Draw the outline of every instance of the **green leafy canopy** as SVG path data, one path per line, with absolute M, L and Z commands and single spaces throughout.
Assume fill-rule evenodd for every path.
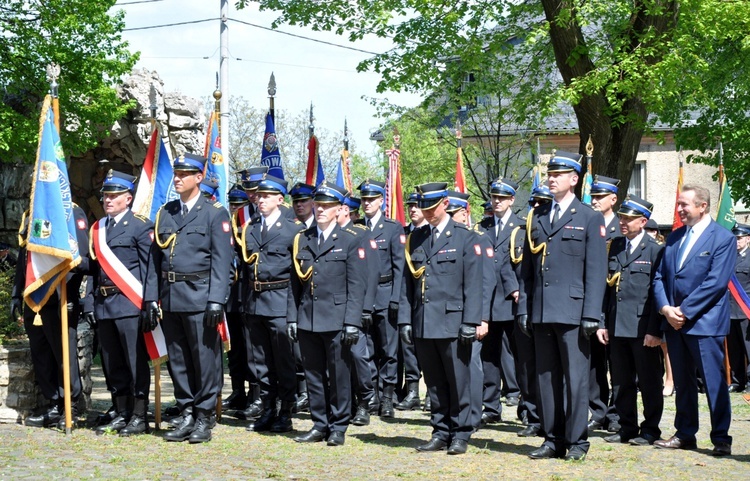
M 137 54 L 131 54 L 121 36 L 124 25 L 124 12 L 109 13 L 116 0 L 0 0 L 0 83 L 3 98 L 0 107 L 0 155 L 3 161 L 33 161 L 36 153 L 41 101 L 50 88 L 46 76 L 46 66 L 52 62 L 60 65 L 59 91 L 62 141 L 66 154 L 80 154 L 93 147 L 107 132 L 107 128 L 116 120 L 126 115 L 128 106 L 118 99 L 115 86 L 121 77 L 132 69 L 137 59 Z

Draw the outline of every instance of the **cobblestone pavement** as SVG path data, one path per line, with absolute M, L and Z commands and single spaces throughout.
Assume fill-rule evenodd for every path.
M 701 399 L 701 424 L 697 450 L 672 452 L 646 447 L 607 444 L 602 439 L 608 433 L 594 432 L 591 436 L 591 449 L 585 462 L 566 462 L 559 460 L 532 461 L 525 455 L 541 443 L 540 438 L 519 438 L 514 434 L 523 427 L 515 418 L 515 408 L 505 408 L 502 422 L 481 430 L 472 437 L 468 453 L 462 456 L 449 456 L 444 453 L 417 453 L 413 447 L 430 438 L 429 416 L 421 411 L 397 412 L 395 421 L 385 422 L 374 416 L 370 426 L 349 428 L 345 446 L 335 448 L 321 443 L 301 445 L 291 441 L 294 435 L 312 427 L 308 414 L 298 415 L 294 422 L 295 432 L 279 435 L 252 434 L 244 429 L 247 422 L 225 416 L 213 432 L 213 440 L 208 444 L 167 443 L 161 439 L 164 431 L 152 430 L 152 434 L 129 438 L 108 435 L 98 436 L 88 427 L 79 427 L 69 437 L 57 430 L 33 428 L 20 425 L 0 425 L 0 479 L 282 479 L 431 479 L 496 479 L 500 478 L 548 480 L 569 479 L 665 479 L 676 480 L 747 479 L 750 468 L 750 407 L 739 394 L 732 394 L 733 416 L 731 433 L 734 437 L 734 455 L 729 458 L 715 458 L 710 455 L 709 424 L 705 398 Z M 110 403 L 99 368 L 94 370 L 93 409 L 105 410 Z M 665 437 L 673 434 L 674 400 L 673 396 L 666 399 L 664 416 L 661 425 Z M 171 404 L 171 386 L 165 368 L 162 372 L 164 407 Z M 227 377 L 224 395 L 229 395 Z M 90 413 L 90 422 L 97 413 Z

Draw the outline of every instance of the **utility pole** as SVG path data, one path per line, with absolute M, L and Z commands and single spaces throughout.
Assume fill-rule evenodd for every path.
M 229 51 L 228 43 L 229 37 L 228 26 L 229 0 L 220 0 L 221 4 L 220 11 L 220 89 L 221 93 L 220 106 L 220 134 L 222 153 L 225 162 L 229 162 L 230 156 L 230 149 L 228 137 L 229 127 L 229 113 L 228 102 L 229 98 L 228 81 L 228 73 Z

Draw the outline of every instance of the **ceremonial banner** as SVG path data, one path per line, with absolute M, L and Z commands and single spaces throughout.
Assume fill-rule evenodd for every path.
M 216 182 L 219 186 L 215 197 L 218 202 L 228 207 L 227 196 L 229 188 L 228 181 L 229 176 L 228 165 L 223 157 L 221 142 L 219 123 L 219 114 L 213 110 L 209 120 L 209 125 L 204 154 L 207 159 L 204 175 L 207 178 Z
M 351 173 L 349 165 L 349 152 L 345 147 L 341 152 L 341 157 L 338 166 L 337 170 L 336 185 L 343 188 L 349 192 L 353 192 Z
M 51 106 L 51 97 L 47 95 L 42 106 L 37 156 L 34 169 L 28 221 L 26 247 L 27 251 L 26 282 L 23 294 L 26 303 L 36 314 L 35 325 L 42 321 L 38 314 L 60 283 L 65 281 L 65 275 L 82 261 L 77 240 L 72 198 L 68 174 L 58 132 L 54 124 L 54 115 Z
M 591 190 L 593 182 L 592 169 L 592 164 L 589 157 L 587 157 L 587 170 L 583 180 L 582 189 L 582 195 L 581 202 L 591 206 L 592 199 L 591 196 Z
M 179 198 L 173 186 L 173 171 L 172 166 L 173 162 L 157 127 L 152 134 L 144 163 L 142 167 L 142 172 L 136 190 L 133 203 L 133 211 L 154 221 L 159 208 L 167 202 Z
M 275 130 L 273 118 L 269 112 L 266 117 L 266 128 L 262 147 L 261 158 L 261 165 L 269 166 L 268 174 L 280 179 L 284 179 L 282 164 Z
M 456 167 L 456 171 L 454 183 L 454 190 L 460 193 L 467 193 L 467 187 L 465 178 L 465 174 L 463 165 L 462 152 L 460 145 L 458 145 L 456 152 L 457 156 Z M 470 228 L 472 224 L 470 212 L 470 204 L 467 208 L 468 218 L 468 224 Z
M 309 139 L 308 144 L 308 159 L 305 183 L 316 187 L 325 180 L 323 168 L 320 159 L 318 149 L 319 144 L 316 136 L 312 135 Z
M 531 194 L 542 184 L 541 173 L 541 167 L 538 163 L 533 166 L 532 172 L 532 177 Z M 529 211 L 533 208 L 529 205 Z
M 726 178 L 723 174 L 723 167 L 720 165 L 720 194 L 718 204 L 719 206 L 716 219 L 717 224 L 729 230 L 735 226 L 736 222 L 734 210 L 734 205 L 730 188 Z M 733 273 L 728 286 L 729 291 L 745 315 L 750 317 L 750 299 L 744 290 L 735 273 Z
M 396 147 L 386 151 L 389 159 L 389 166 L 386 181 L 386 196 L 384 205 L 386 216 L 391 219 L 398 221 L 403 227 L 405 220 L 400 169 L 400 150 Z

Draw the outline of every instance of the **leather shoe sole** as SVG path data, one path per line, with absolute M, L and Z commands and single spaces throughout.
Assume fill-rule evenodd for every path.
M 696 441 L 688 441 L 682 440 L 676 436 L 672 436 L 672 437 L 666 440 L 656 440 L 653 444 L 656 448 L 665 449 L 697 449 Z
M 468 446 L 468 442 L 464 440 L 458 439 L 454 439 L 451 443 L 448 449 L 447 454 L 451 455 L 455 455 L 462 454 L 466 453 Z
M 536 449 L 528 454 L 528 457 L 532 459 L 541 459 L 558 458 L 562 456 L 558 453 L 552 448 L 546 445 L 544 445 Z
M 436 438 L 432 438 L 429 442 L 418 446 L 415 449 L 420 452 L 432 452 L 441 451 L 447 449 L 448 443 L 440 439 Z

